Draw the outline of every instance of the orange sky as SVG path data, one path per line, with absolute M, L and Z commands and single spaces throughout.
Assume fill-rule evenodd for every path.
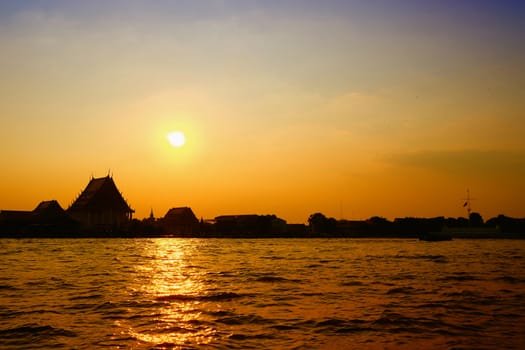
M 361 2 L 257 2 L 111 2 L 28 2 L 0 5 L 0 97 L 0 154 L 2 161 L 0 188 L 0 209 L 32 210 L 41 200 L 57 199 L 66 209 L 93 176 L 99 177 L 111 172 L 119 188 L 141 219 L 152 210 L 160 217 L 171 207 L 191 206 L 198 217 L 209 218 L 225 214 L 275 214 L 291 222 L 305 222 L 310 214 L 318 211 L 337 218 L 362 219 L 375 215 L 391 218 L 403 216 L 465 216 L 462 200 L 468 187 L 476 199 L 471 205 L 487 219 L 500 213 L 525 218 L 525 45 L 525 24 L 517 14 L 523 12 L 520 2 L 441 2 L 427 5 L 409 1 Z M 170 147 L 165 135 L 172 130 L 183 130 L 187 141 L 183 148 Z

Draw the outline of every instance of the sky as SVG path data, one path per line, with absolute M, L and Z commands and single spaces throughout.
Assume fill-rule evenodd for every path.
M 310 214 L 320 212 L 330 217 L 359 220 L 373 216 L 394 217 L 467 216 L 463 204 L 468 188 L 473 198 L 472 208 L 486 219 L 500 214 L 525 218 L 525 36 L 525 3 L 518 1 L 452 0 L 437 1 L 381 0 L 361 1 L 223 1 L 43 1 L 0 1 L 0 209 L 33 210 L 41 200 L 56 199 L 66 210 L 92 178 L 110 174 L 139 219 L 148 216 L 151 210 L 160 218 L 172 207 L 190 206 L 199 218 L 208 219 L 227 214 L 274 214 L 292 223 L 306 222 Z M 182 130 L 187 138 L 184 147 L 173 148 L 165 137 L 171 130 Z

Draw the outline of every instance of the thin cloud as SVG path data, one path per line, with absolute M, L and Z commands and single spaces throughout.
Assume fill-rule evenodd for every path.
M 429 151 L 422 151 L 399 154 L 388 157 L 388 162 L 403 167 L 412 167 L 426 169 L 454 175 L 461 175 L 476 174 L 488 176 L 496 176 L 500 175 L 512 177 L 521 176 L 525 176 L 525 152 L 521 151 L 479 150 L 433 150 Z

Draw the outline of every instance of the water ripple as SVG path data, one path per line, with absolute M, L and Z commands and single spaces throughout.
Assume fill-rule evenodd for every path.
M 284 239 L 280 240 L 163 239 L 9 240 L 1 240 L 0 249 L 4 263 L 0 268 L 0 348 L 19 349 L 56 347 L 80 349 L 102 348 L 175 349 L 345 348 L 350 344 L 356 348 L 459 348 L 520 349 L 525 342 L 523 328 L 525 313 L 523 285 L 525 281 L 525 258 L 525 241 L 460 240 L 446 245 L 421 244 L 415 240 Z
M 236 293 L 230 292 L 219 292 L 221 293 L 199 295 L 177 294 L 170 295 L 160 296 L 155 299 L 158 301 L 217 301 L 230 300 L 240 298 L 243 296 Z

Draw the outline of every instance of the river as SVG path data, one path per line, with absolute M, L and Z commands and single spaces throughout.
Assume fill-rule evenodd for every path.
M 160 238 L 156 239 L 0 239 L 0 349 L 52 348 L 79 349 L 115 348 L 126 349 L 391 349 L 433 348 L 438 349 L 525 349 L 525 240 L 459 240 L 433 243 L 407 239 L 386 240 L 374 239 L 191 239 Z

